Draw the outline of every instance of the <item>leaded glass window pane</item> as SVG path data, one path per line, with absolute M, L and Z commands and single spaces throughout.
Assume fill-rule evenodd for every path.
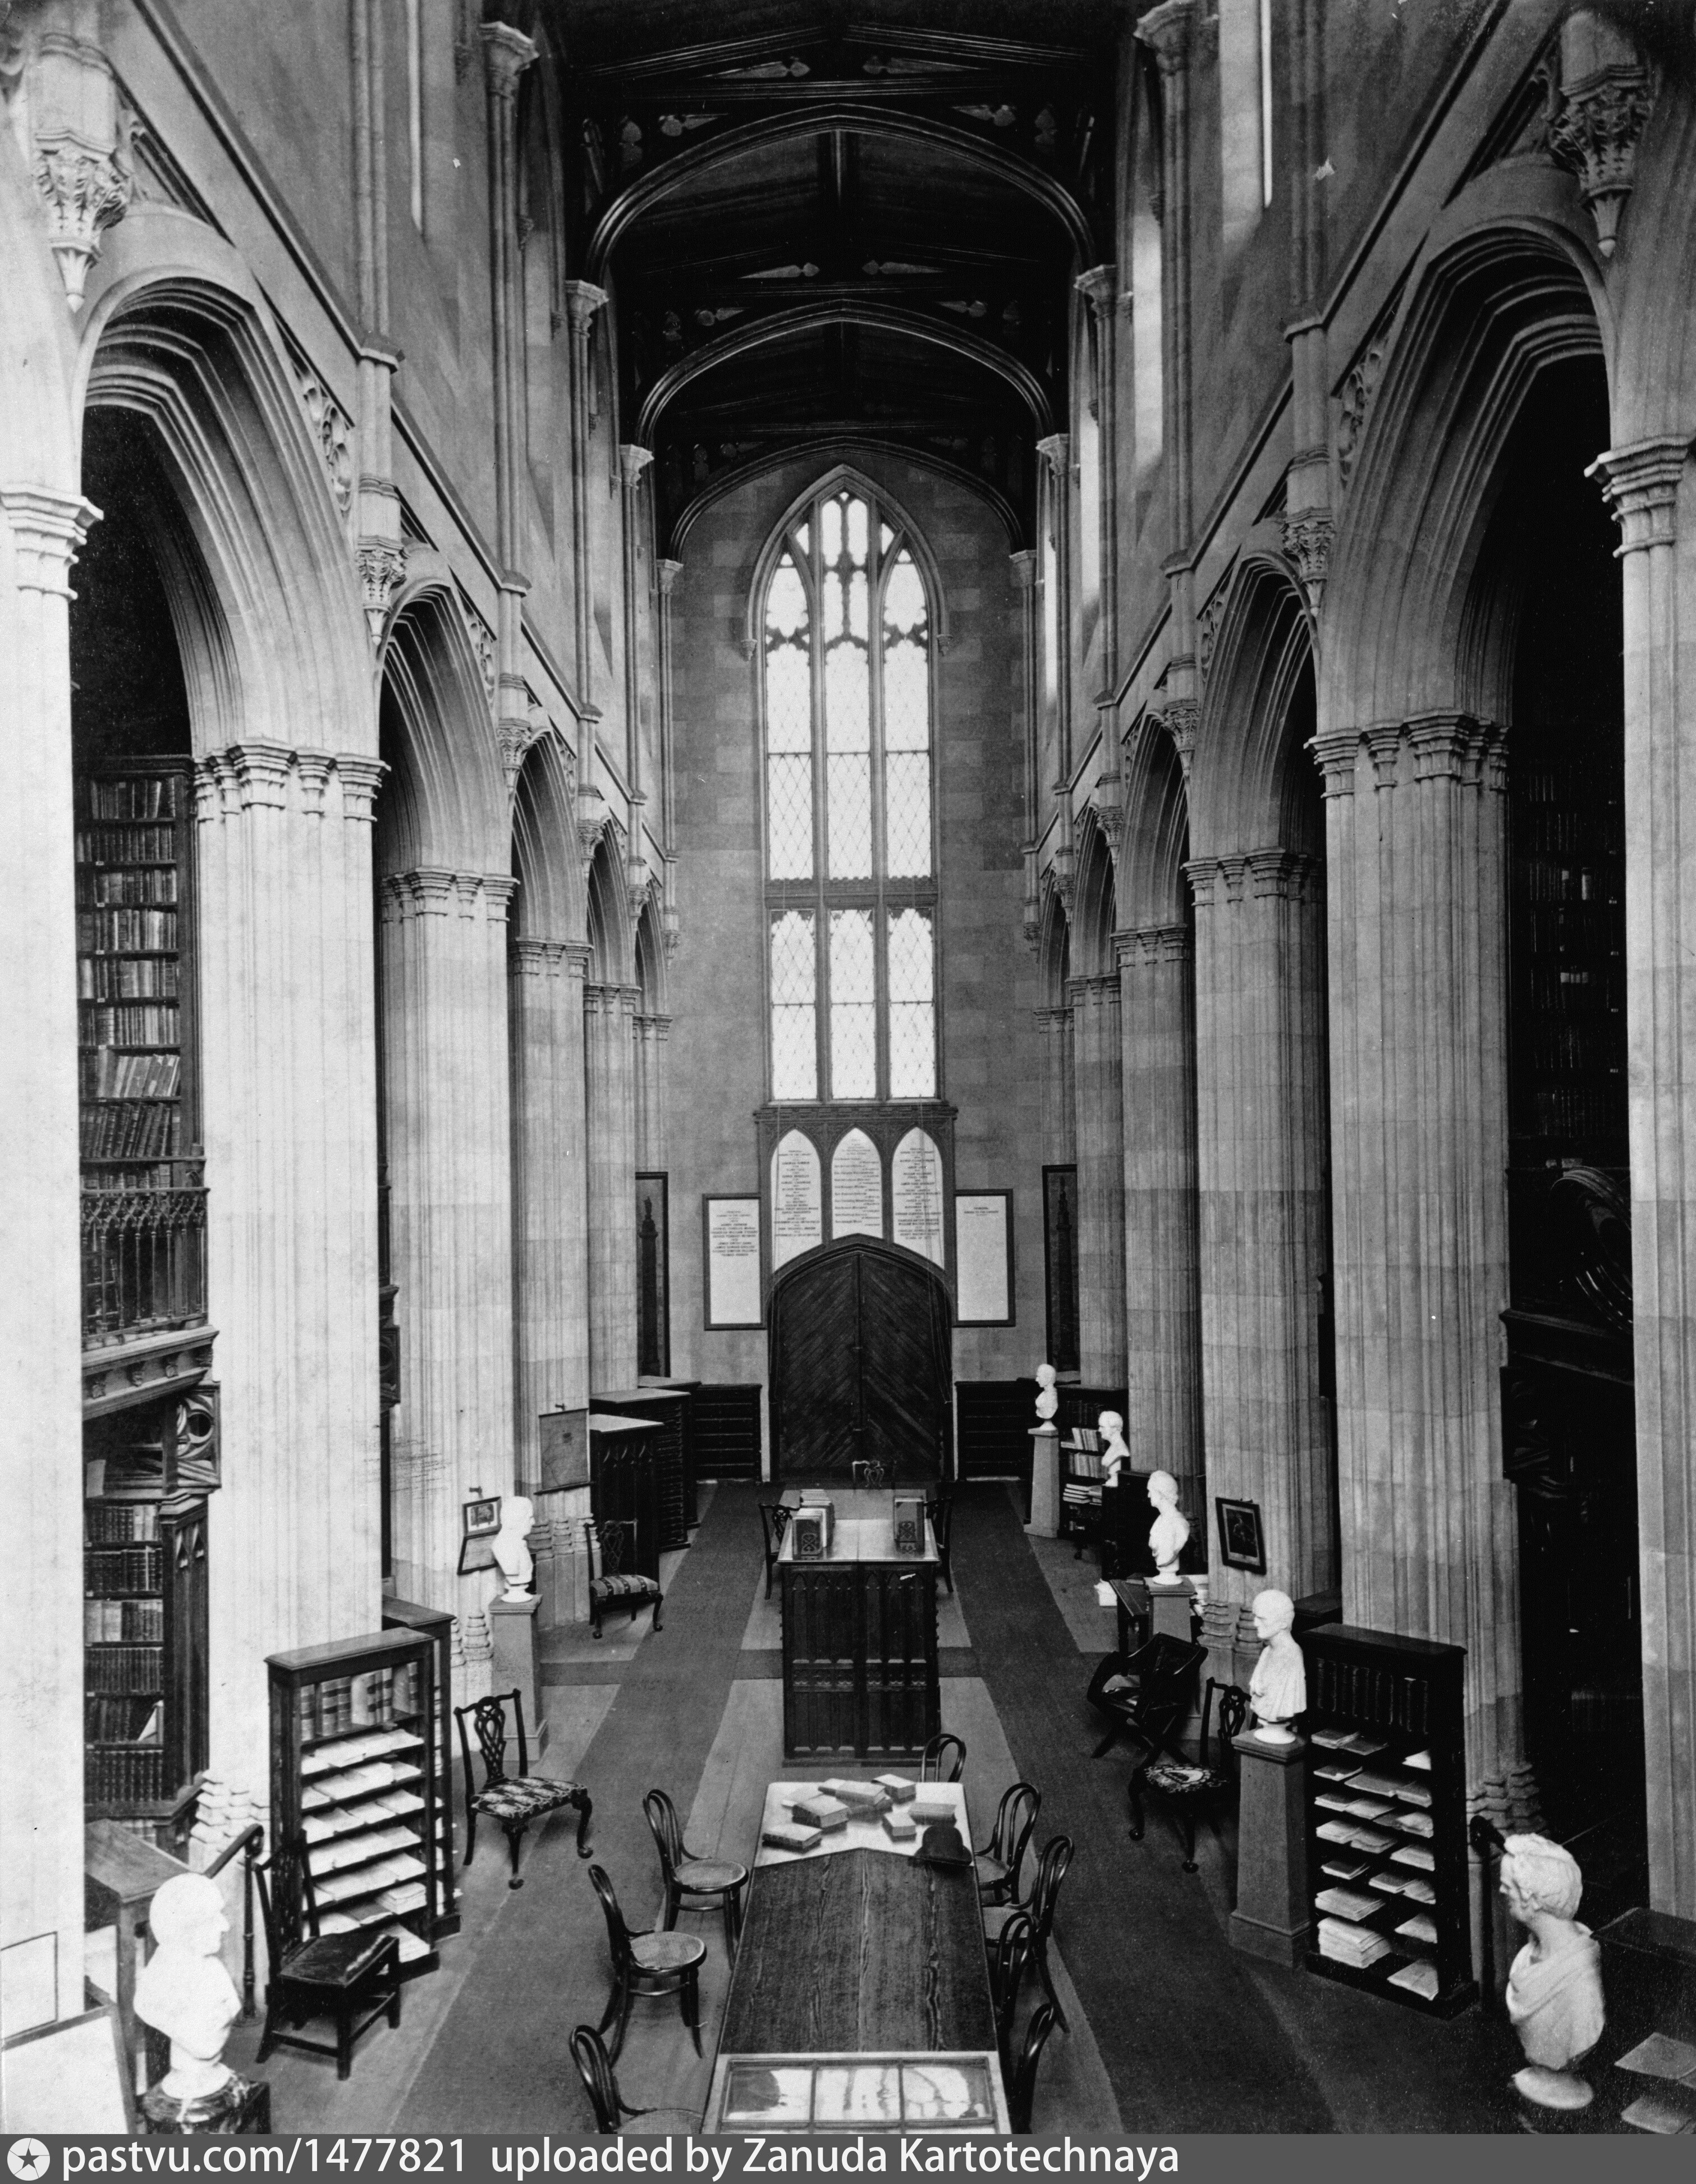
M 936 1080 L 933 936 L 930 914 L 916 908 L 890 914 L 887 935 L 889 997 L 890 1097 L 926 1098 L 935 1095 Z
M 804 585 L 791 556 L 785 553 L 770 583 L 766 611 L 766 626 L 769 635 L 792 638 L 805 629 L 808 619 L 808 604 Z
M 769 877 L 775 880 L 808 879 L 813 876 L 812 762 L 809 755 L 773 754 L 768 759 L 768 829 Z
M 772 1026 L 772 1095 L 777 1100 L 814 1100 L 817 1093 L 815 918 L 811 911 L 790 910 L 773 918 L 770 926 L 770 978 Z
M 827 652 L 825 671 L 827 762 L 827 876 L 833 879 L 870 878 L 872 875 L 872 824 L 868 654 L 847 641 Z
M 769 651 L 766 664 L 768 749 L 784 752 L 810 752 L 812 743 L 812 699 L 810 656 L 806 646 L 785 644 Z
M 921 579 L 909 552 L 903 550 L 886 586 L 884 618 L 889 630 L 904 634 L 920 630 L 927 621 L 927 606 Z
M 926 753 L 892 753 L 886 765 L 886 824 L 887 840 L 887 872 L 892 878 L 927 877 L 931 869 L 930 760 Z
M 837 1100 L 871 1099 L 876 1096 L 876 989 L 872 917 L 867 910 L 844 910 L 830 912 L 830 1005 L 831 1096 Z

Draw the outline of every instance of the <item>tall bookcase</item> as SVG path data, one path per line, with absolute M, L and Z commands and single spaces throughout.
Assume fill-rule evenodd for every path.
M 1337 1624 L 1310 1630 L 1301 1641 L 1307 1667 L 1309 1758 L 1306 1800 L 1312 1943 L 1307 1960 L 1309 1970 L 1441 2017 L 1456 2014 L 1477 1997 L 1471 1964 L 1462 1693 L 1465 1648 Z
M 399 1936 L 403 1975 L 416 1975 L 437 1967 L 435 1943 L 452 1911 L 443 1807 L 447 1780 L 440 1764 L 436 1639 L 430 1632 L 393 1630 L 269 1657 L 273 1841 L 285 1852 L 301 1845 L 310 1875 L 322 1934 L 371 1926 Z M 299 1940 L 305 1925 L 304 1887 L 292 1885 L 277 1892 L 276 1913 L 286 1941 Z

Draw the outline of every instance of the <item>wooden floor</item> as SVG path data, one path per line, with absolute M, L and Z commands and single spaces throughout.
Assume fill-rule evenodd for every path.
M 970 1748 L 965 1779 L 974 1832 L 982 1841 L 1003 1788 L 1023 1777 L 1045 1794 L 1034 1842 L 1064 1830 L 1077 1846 L 1056 1919 L 1055 1978 L 1071 2030 L 1048 2041 L 1032 2127 L 1083 2133 L 1287 2131 L 1492 2131 L 1517 2128 L 1506 2081 L 1521 2058 L 1508 2028 L 1475 2012 L 1447 2025 L 1310 1976 L 1254 1964 L 1228 1947 L 1234 1846 L 1229 1830 L 1202 1829 L 1198 1875 L 1183 1875 L 1176 1835 L 1155 1818 L 1140 1844 L 1126 1835 L 1123 1754 L 1093 1763 L 1093 1733 L 1082 1697 L 1093 1660 L 1112 1642 L 1113 1618 L 1094 1605 L 1093 1564 L 1025 1535 L 1007 1489 L 987 1485 L 961 1490 L 953 1546 L 957 1598 L 942 1603 L 943 1720 Z M 595 1847 L 633 1926 L 656 1916 L 659 1873 L 639 1802 L 647 1787 L 664 1786 L 684 1815 L 692 1849 L 752 1863 L 766 1783 L 838 1771 L 783 1762 L 776 1604 L 765 1602 L 756 1489 L 730 1485 L 712 1494 L 693 1546 L 668 1569 L 664 1630 L 618 1625 L 599 1646 L 576 1632 L 551 1640 L 544 1670 L 551 1739 L 543 1771 L 581 1778 L 595 1797 Z M 604 1925 L 567 1824 L 527 1841 L 523 1890 L 509 1892 L 497 1843 L 464 1875 L 464 1931 L 443 1947 L 442 1971 L 409 1987 L 401 2030 L 375 2029 L 343 2085 L 328 2061 L 279 2053 L 266 2062 L 277 2130 L 587 2132 L 593 2126 L 564 2043 L 573 2024 L 598 2020 L 609 1992 Z M 708 1944 L 702 1982 L 703 2060 L 696 2058 L 675 2003 L 638 2002 L 618 2075 L 631 2103 L 700 2108 L 727 1985 L 718 1915 L 685 1920 Z M 230 2050 L 239 2068 L 254 2040 L 243 2033 Z

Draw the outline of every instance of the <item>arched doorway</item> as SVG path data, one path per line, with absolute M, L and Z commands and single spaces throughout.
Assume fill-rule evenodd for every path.
M 770 1313 L 771 1426 L 775 1468 L 785 1479 L 848 1479 L 856 1460 L 881 1461 L 903 1481 L 937 1477 L 948 1426 L 952 1355 L 949 1297 L 939 1272 L 914 1254 L 858 1238 L 810 1254 L 780 1275 L 772 1294 Z

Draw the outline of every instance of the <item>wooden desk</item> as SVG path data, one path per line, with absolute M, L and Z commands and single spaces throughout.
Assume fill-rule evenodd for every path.
M 851 1848 L 834 1856 L 800 1858 L 757 1869 L 731 1979 L 705 2115 L 705 2130 L 841 2127 L 1008 2132 L 975 1872 L 945 1870 L 870 1848 Z
M 115 1922 L 117 2005 L 124 2044 L 142 2084 L 146 2084 L 147 2029 L 136 2018 L 133 2001 L 136 1971 L 147 1956 L 146 1930 L 153 1895 L 164 1881 L 192 1870 L 186 1864 L 158 1850 L 114 1821 L 96 1819 L 85 1826 L 86 1893 L 91 1927 Z
M 831 1555 L 820 1560 L 797 1560 L 792 1524 L 778 1554 L 783 1637 L 784 1751 L 787 1758 L 892 1760 L 917 1756 L 941 1727 L 936 1596 L 937 1557 L 927 1521 L 922 1555 L 897 1554 L 890 1513 L 892 1497 L 886 1492 L 837 1497 L 837 1523 Z

